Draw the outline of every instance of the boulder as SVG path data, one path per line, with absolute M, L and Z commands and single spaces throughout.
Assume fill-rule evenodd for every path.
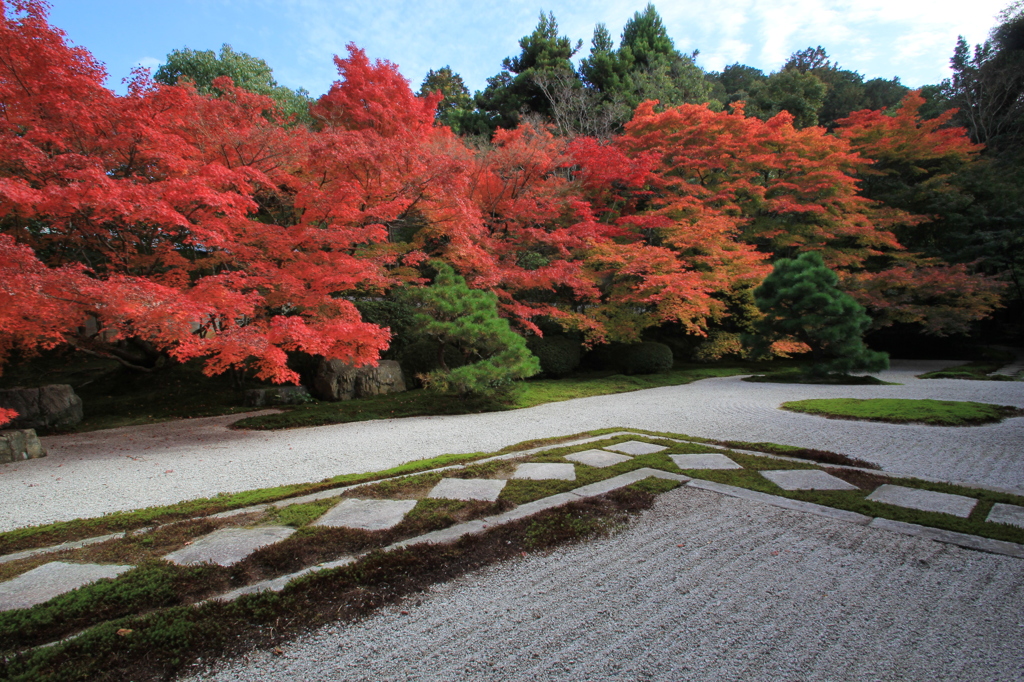
M 338 401 L 406 391 L 406 386 L 399 362 L 392 360 L 383 360 L 376 366 L 354 367 L 339 360 L 322 360 L 318 363 L 313 382 L 313 394 L 323 400 Z
M 46 450 L 42 445 L 34 429 L 0 430 L 0 463 L 14 462 L 47 456 Z
M 314 399 L 304 386 L 283 386 L 272 388 L 246 390 L 243 403 L 247 406 L 259 407 L 279 405 L 302 404 L 310 402 Z
M 70 385 L 57 384 L 34 388 L 17 388 L 0 390 L 0 406 L 18 411 L 18 416 L 8 426 L 19 429 L 68 429 L 78 424 L 83 418 L 82 402 Z

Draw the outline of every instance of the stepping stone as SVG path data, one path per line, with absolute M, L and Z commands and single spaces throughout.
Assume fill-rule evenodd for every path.
M 631 460 L 632 458 L 628 456 L 599 450 L 588 450 L 565 456 L 565 459 L 594 467 L 601 468 L 609 467 L 622 462 Z
M 400 523 L 408 512 L 416 506 L 417 500 L 348 499 L 332 508 L 311 525 L 318 526 L 355 528 L 373 531 L 389 529 Z
M 685 470 L 698 469 L 742 469 L 743 467 L 721 453 L 698 453 L 692 454 L 668 455 L 678 467 Z
M 656 453 L 667 449 L 666 447 L 644 442 L 634 441 L 628 441 L 618 444 L 604 447 L 603 449 L 610 450 L 636 456 Z
M 540 480 L 563 480 L 572 481 L 576 480 L 575 469 L 572 464 L 560 463 L 525 463 L 518 466 L 512 478 L 517 479 Z
M 965 518 L 969 516 L 977 502 L 974 498 L 957 495 L 885 484 L 875 490 L 866 499 L 917 510 L 939 512 Z
M 778 470 L 760 471 L 761 475 L 785 490 L 857 490 L 857 487 L 823 471 L 814 469 L 803 469 L 801 470 Z
M 125 565 L 74 564 L 62 562 L 49 562 L 8 581 L 0 584 L 0 611 L 5 611 L 29 607 L 46 602 L 59 595 L 104 578 L 114 578 L 135 566 Z
M 230 566 L 242 560 L 260 548 L 282 541 L 294 533 L 295 529 L 282 526 L 263 526 L 251 528 L 226 528 L 218 530 L 195 541 L 190 545 L 164 556 L 167 561 L 181 565 L 189 565 L 207 563 L 213 563 L 223 566 Z
M 1024 507 L 1002 503 L 995 503 L 985 521 L 1013 525 L 1019 527 L 1024 528 Z
M 495 501 L 506 484 L 506 480 L 443 478 L 433 489 L 427 497 L 437 499 L 446 499 L 470 501 L 478 500 L 483 501 Z

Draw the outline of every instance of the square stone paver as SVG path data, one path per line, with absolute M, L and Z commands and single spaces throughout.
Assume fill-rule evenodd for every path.
M 1024 507 L 1002 503 L 995 503 L 992 508 L 986 520 L 990 522 L 1014 525 L 1018 527 L 1024 528 Z
M 636 441 L 627 441 L 619 444 L 604 447 L 603 449 L 610 450 L 636 456 L 650 454 L 660 452 L 667 449 L 666 447 L 649 443 Z
M 680 469 L 742 469 L 743 467 L 721 453 L 704 453 L 673 455 L 668 455 Z
M 761 471 L 760 474 L 785 490 L 856 490 L 857 487 L 823 471 L 814 469 L 803 469 L 801 470 L 777 470 Z
M 438 499 L 495 501 L 506 484 L 505 480 L 479 479 L 466 479 L 444 478 L 432 489 L 428 497 Z
M 631 457 L 625 455 L 599 450 L 588 450 L 565 456 L 565 459 L 598 468 L 605 468 L 632 459 Z
M 226 528 L 215 531 L 194 541 L 193 544 L 166 555 L 164 559 L 180 565 L 188 565 L 206 563 L 213 563 L 223 566 L 230 566 L 242 560 L 258 549 L 285 539 L 295 532 L 295 529 L 282 526 L 263 526 L 251 528 Z
M 968 518 L 978 500 L 964 496 L 911 488 L 888 484 L 879 487 L 865 499 L 918 510 L 945 513 L 964 518 Z
M 576 480 L 575 469 L 572 464 L 564 463 L 523 463 L 518 466 L 512 478 L 517 479 L 540 480 L 565 480 L 572 481 Z
M 62 562 L 51 562 L 42 565 L 11 580 L 0 584 L 0 611 L 26 608 L 43 603 L 59 595 L 104 578 L 113 578 L 135 567 L 127 565 L 74 564 Z
M 336 505 L 311 525 L 319 526 L 355 528 L 374 531 L 389 529 L 400 523 L 408 512 L 416 506 L 417 500 L 354 499 L 347 499 Z

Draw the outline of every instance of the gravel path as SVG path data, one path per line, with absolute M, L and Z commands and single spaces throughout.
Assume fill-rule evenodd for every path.
M 949 363 L 902 361 L 878 376 L 902 386 L 821 386 L 743 383 L 738 377 L 709 379 L 686 385 L 560 402 L 512 412 L 387 420 L 274 432 L 233 431 L 225 427 L 239 415 L 173 422 L 42 439 L 51 454 L 45 458 L 0 466 L 0 530 L 144 507 L 260 487 L 315 481 L 339 474 L 379 470 L 409 461 L 454 452 L 492 451 L 517 442 L 608 427 L 629 427 L 727 439 L 776 442 L 836 451 L 879 463 L 886 471 L 1024 490 L 1024 417 L 993 425 L 957 428 L 831 420 L 777 409 L 781 402 L 807 398 L 850 397 L 886 397 L 970 400 L 1024 407 L 1024 382 L 998 382 L 914 379 L 915 374 L 943 367 Z
M 255 681 L 428 680 L 862 680 L 1020 680 L 1024 635 L 1024 560 L 986 554 L 691 489 L 681 489 L 666 494 L 630 528 L 609 538 L 497 565 L 451 582 L 353 625 L 328 627 L 284 647 L 284 657 L 258 652 L 193 680 Z

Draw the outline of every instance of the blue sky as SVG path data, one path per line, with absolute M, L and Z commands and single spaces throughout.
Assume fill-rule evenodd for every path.
M 87 48 L 108 66 L 110 87 L 123 92 L 121 81 L 137 63 L 155 68 L 175 48 L 217 49 L 224 43 L 267 61 L 281 85 L 306 88 L 314 96 L 324 93 L 338 77 L 331 58 L 353 41 L 371 56 L 395 62 L 417 90 L 428 69 L 449 65 L 461 75 L 471 90 L 483 88 L 487 77 L 498 72 L 502 58 L 519 53 L 518 39 L 534 30 L 540 10 L 553 11 L 562 34 L 585 41 L 580 56 L 586 55 L 595 24 L 603 21 L 616 38 L 630 16 L 645 5 L 647 0 L 544 0 L 543 4 L 467 0 L 373 1 L 329 0 L 176 0 L 161 2 L 130 0 L 52 0 L 51 23 L 65 31 L 72 42 Z M 842 67 L 857 70 L 869 78 L 899 76 L 909 87 L 938 82 L 948 75 L 948 61 L 959 33 L 973 43 L 982 42 L 1008 0 L 856 0 L 664 0 L 654 3 L 680 51 L 700 50 L 699 65 L 713 70 L 738 61 L 769 71 L 777 69 L 794 50 L 821 44 Z

